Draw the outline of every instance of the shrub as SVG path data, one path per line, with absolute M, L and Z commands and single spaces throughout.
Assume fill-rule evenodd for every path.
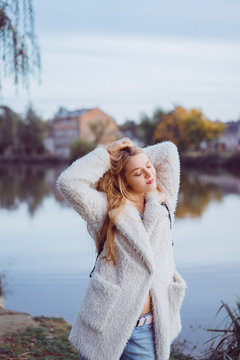
M 223 329 L 207 329 L 205 330 L 217 333 L 218 334 L 214 336 L 205 343 L 212 342 L 206 352 L 207 359 L 212 360 L 240 360 L 240 302 L 239 298 L 236 302 L 236 309 L 231 309 L 227 304 L 222 301 L 221 300 L 222 304 L 218 310 L 216 315 L 222 310 L 220 309 L 225 309 L 227 313 L 227 318 Z
M 71 161 L 73 161 L 83 156 L 96 148 L 97 144 L 89 141 L 81 137 L 79 137 L 71 144 L 70 151 L 70 157 Z

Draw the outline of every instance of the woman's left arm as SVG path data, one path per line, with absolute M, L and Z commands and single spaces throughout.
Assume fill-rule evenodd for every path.
M 172 212 L 175 212 L 177 201 L 180 183 L 180 160 L 178 150 L 176 145 L 171 141 L 164 141 L 153 145 L 150 145 L 142 149 L 148 157 L 152 163 L 156 170 L 156 181 L 159 188 L 166 194 L 167 198 L 167 202 Z

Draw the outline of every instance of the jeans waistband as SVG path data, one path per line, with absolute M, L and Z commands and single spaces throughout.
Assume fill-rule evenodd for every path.
M 139 318 L 145 317 L 153 313 L 152 312 L 152 311 L 149 312 L 140 316 Z
M 153 322 L 153 316 L 152 311 L 148 313 L 140 316 L 137 321 L 135 327 L 142 326 L 146 324 L 149 324 Z

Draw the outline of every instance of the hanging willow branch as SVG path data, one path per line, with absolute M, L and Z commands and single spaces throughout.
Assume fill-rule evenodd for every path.
M 34 17 L 33 13 L 32 0 L 12 0 L 4 1 L 0 0 L 0 75 L 3 71 L 5 77 L 14 77 L 14 83 L 16 86 L 19 82 L 19 77 L 21 77 L 24 86 L 29 87 L 28 78 L 30 74 L 34 74 L 36 68 L 38 71 L 38 75 L 40 74 L 41 64 L 39 46 L 38 48 L 36 37 L 34 33 Z M 1 79 L 0 81 L 0 87 L 1 85 Z

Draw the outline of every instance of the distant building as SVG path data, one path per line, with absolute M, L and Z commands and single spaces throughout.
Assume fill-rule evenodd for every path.
M 72 111 L 64 110 L 58 113 L 52 121 L 48 137 L 45 140 L 45 146 L 50 153 L 53 149 L 54 154 L 59 156 L 68 157 L 70 153 L 70 146 L 77 138 L 81 137 L 89 141 L 96 141 L 98 144 L 103 143 L 108 143 L 122 136 L 117 125 L 113 118 L 98 108 L 92 108 L 90 109 L 84 109 Z M 93 125 L 94 130 L 90 129 Z
M 228 151 L 239 151 L 240 149 L 240 120 L 236 121 L 232 121 L 227 123 L 227 126 L 225 131 L 223 135 L 218 139 L 217 138 L 216 144 L 215 146 L 220 149 L 222 149 Z

